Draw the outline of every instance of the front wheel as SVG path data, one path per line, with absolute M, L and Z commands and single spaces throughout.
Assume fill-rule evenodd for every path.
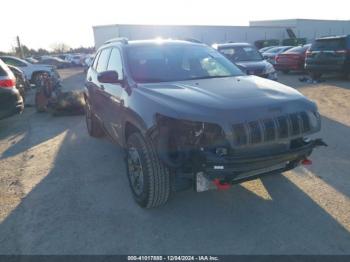
M 170 194 L 170 174 L 169 170 L 159 159 L 152 142 L 146 140 L 140 133 L 136 132 L 130 135 L 127 140 L 127 155 L 126 157 L 127 173 L 131 189 L 135 200 L 142 207 L 149 208 L 161 206 L 167 202 Z

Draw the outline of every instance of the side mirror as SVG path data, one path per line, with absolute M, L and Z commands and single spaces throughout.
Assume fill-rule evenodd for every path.
M 119 77 L 117 72 L 115 71 L 105 71 L 98 74 L 98 81 L 102 83 L 104 83 L 117 84 L 122 82 L 122 80 L 119 80 Z

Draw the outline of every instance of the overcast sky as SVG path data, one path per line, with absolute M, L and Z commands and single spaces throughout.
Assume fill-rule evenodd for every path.
M 32 48 L 50 48 L 54 43 L 61 42 L 65 43 L 72 47 L 87 46 L 93 46 L 93 38 L 92 25 L 129 23 L 138 24 L 168 24 L 221 25 L 248 25 L 250 20 L 304 18 L 313 19 L 327 19 L 350 20 L 350 0 L 317 1 L 297 0 L 262 0 L 258 1 L 248 0 L 243 1 L 237 0 L 147 0 L 112 0 L 79 1 L 71 0 L 17 0 L 15 1 L 1 1 L 1 22 L 0 31 L 1 35 L 0 50 L 8 52 L 15 43 L 16 34 L 20 36 L 22 43 Z

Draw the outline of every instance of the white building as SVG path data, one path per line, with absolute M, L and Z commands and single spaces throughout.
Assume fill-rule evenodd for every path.
M 350 34 L 350 20 L 326 20 L 304 19 L 289 19 L 285 20 L 276 20 L 254 21 L 250 21 L 249 26 L 254 27 L 259 27 L 264 28 L 266 27 L 277 26 L 285 28 L 291 28 L 294 32 L 297 37 L 307 38 L 309 42 L 317 38 L 325 36 L 336 35 L 341 35 Z
M 289 20 L 253 21 L 250 22 L 249 26 L 198 26 L 190 25 L 138 25 L 122 24 L 98 26 L 93 27 L 95 45 L 96 49 L 109 39 L 119 37 L 126 37 L 131 40 L 156 38 L 157 37 L 178 39 L 189 38 L 193 38 L 208 44 L 218 43 L 231 41 L 238 42 L 246 42 L 253 43 L 257 40 L 273 39 L 277 39 L 281 40 L 289 37 L 286 30 L 291 28 L 297 37 L 306 37 L 309 43 L 318 37 L 329 35 L 350 34 L 350 21 L 330 20 L 289 19 Z

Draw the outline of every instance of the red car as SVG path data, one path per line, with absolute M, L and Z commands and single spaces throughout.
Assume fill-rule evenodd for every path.
M 308 45 L 298 46 L 290 49 L 283 53 L 279 54 L 276 58 L 276 64 L 274 65 L 276 70 L 279 70 L 285 73 L 287 73 L 290 71 L 302 71 L 304 70 L 305 60 L 306 51 L 310 48 L 311 44 L 306 44 Z

